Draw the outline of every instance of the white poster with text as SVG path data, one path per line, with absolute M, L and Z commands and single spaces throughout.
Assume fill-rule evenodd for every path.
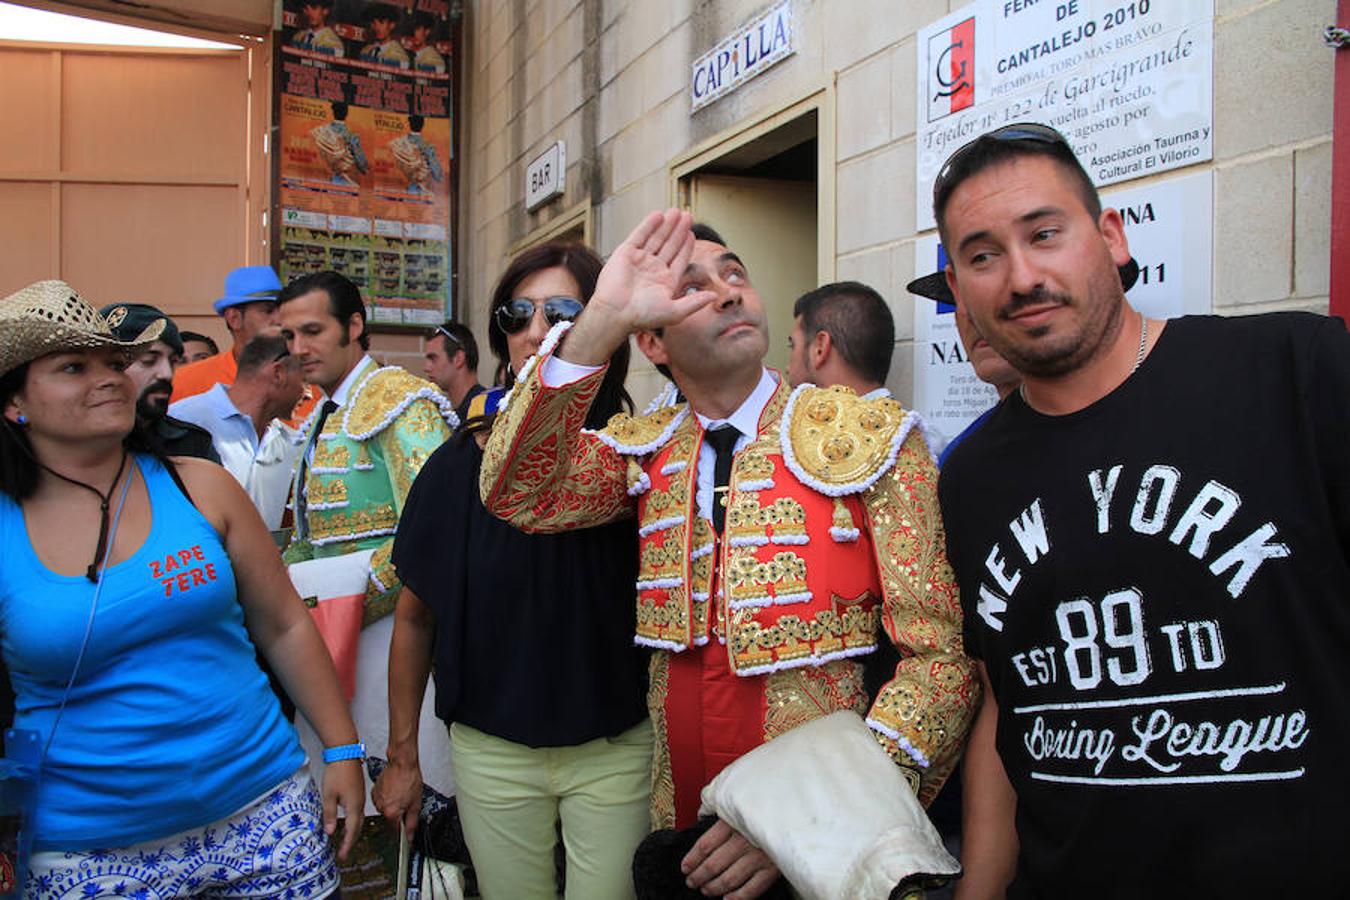
M 1055 127 L 1066 137 L 1098 186 L 1163 172 L 1212 158 L 1212 121 L 1213 0 L 977 0 L 919 31 L 917 47 L 917 230 L 932 228 L 931 191 L 938 170 L 952 152 L 985 132 L 1016 122 L 1037 122 Z

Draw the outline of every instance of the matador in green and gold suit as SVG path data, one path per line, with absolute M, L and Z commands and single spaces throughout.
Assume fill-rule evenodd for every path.
M 288 564 L 371 550 L 357 654 L 351 713 L 369 755 L 382 755 L 388 743 L 388 658 L 395 605 L 401 586 L 390 560 L 394 534 L 411 485 L 428 458 L 447 438 L 457 422 L 451 403 L 434 385 L 397 367 L 380 367 L 367 355 L 305 423 L 306 452 L 297 468 L 294 498 L 295 530 L 283 557 Z M 388 872 L 379 871 L 393 833 L 381 827 L 368 800 L 366 829 L 353 861 L 342 868 L 342 896 L 353 900 L 386 895 Z M 433 688 L 424 702 L 419 747 L 427 785 L 446 793 L 452 792 L 448 734 L 435 720 Z M 319 759 L 322 749 L 308 723 L 296 722 L 310 760 Z
M 456 423 L 452 404 L 434 385 L 398 367 L 380 367 L 367 355 L 329 399 L 339 406 L 325 418 L 317 438 L 312 432 L 323 410 L 322 403 L 304 426 L 307 447 L 314 447 L 308 464 L 300 463 L 295 494 L 296 527 L 284 557 L 287 564 L 373 549 L 363 622 L 366 627 L 392 612 L 400 585 L 389 558 L 397 523 L 412 482 L 431 453 L 443 443 Z

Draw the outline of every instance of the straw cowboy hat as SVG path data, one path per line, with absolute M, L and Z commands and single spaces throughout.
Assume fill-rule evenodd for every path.
M 0 375 L 47 354 L 70 350 L 115 347 L 134 352 L 158 339 L 166 326 L 164 319 L 153 321 L 134 340 L 122 341 L 117 338 L 106 320 L 68 284 L 58 280 L 44 280 L 28 286 L 0 301 Z

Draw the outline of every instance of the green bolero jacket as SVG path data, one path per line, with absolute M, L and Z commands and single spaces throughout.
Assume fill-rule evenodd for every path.
M 328 417 L 314 447 L 311 465 L 297 469 L 304 472 L 304 484 L 295 487 L 304 491 L 306 528 L 297 527 L 283 555 L 287 564 L 373 549 L 365 602 L 363 628 L 393 611 L 400 585 L 391 561 L 393 538 L 412 482 L 431 454 L 444 442 L 458 422 L 451 403 L 434 385 L 398 367 L 381 367 L 366 359 L 344 406 Z M 308 446 L 318 410 L 303 427 Z

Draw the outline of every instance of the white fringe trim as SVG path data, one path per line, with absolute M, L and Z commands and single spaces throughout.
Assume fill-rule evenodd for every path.
M 737 483 L 737 491 L 761 491 L 770 490 L 775 487 L 775 482 L 771 479 L 764 479 L 760 480 L 748 480 Z
M 313 466 L 308 470 L 314 474 L 348 474 L 351 470 L 346 467 Z M 309 508 L 317 508 L 312 506 Z
M 574 322 L 565 320 L 557 323 L 551 327 L 539 347 L 536 356 L 542 358 L 549 355 L 561 340 L 564 334 L 573 326 Z
M 850 648 L 821 655 L 814 654 L 796 659 L 779 661 L 771 663 L 739 669 L 736 674 L 743 677 L 763 674 L 795 668 L 803 668 L 807 666 L 819 667 L 829 662 L 840 659 L 864 655 L 874 652 L 875 647 Z
M 675 384 L 668 379 L 663 387 L 648 405 L 644 411 L 644 415 L 650 415 L 665 407 L 677 405 L 679 392 Z
M 771 543 L 777 545 L 805 545 L 809 544 L 809 535 L 803 534 L 791 534 L 779 535 L 775 534 L 770 539 Z
M 761 596 L 729 601 L 728 606 L 731 609 L 762 608 L 774 605 L 774 598 L 768 595 L 761 595 Z
M 779 594 L 774 596 L 766 595 L 739 600 L 733 600 L 728 605 L 731 609 L 754 608 L 761 608 L 773 605 L 787 605 L 808 602 L 813 599 L 813 593 L 808 591 Z
M 318 511 L 345 508 L 349 506 L 349 501 L 336 501 L 334 502 L 328 502 L 309 504 L 306 508 L 311 511 Z
M 621 455 L 641 456 L 653 453 L 667 443 L 676 430 L 688 416 L 689 408 L 686 403 L 654 439 L 646 444 L 640 445 L 630 445 L 624 444 L 610 434 L 603 430 L 583 430 L 583 433 L 593 436 Z
M 390 527 L 359 532 L 335 535 L 311 540 L 312 545 L 321 545 L 346 541 L 357 540 L 373 537 L 392 535 L 396 533 L 396 528 Z
M 729 546 L 734 547 L 755 547 L 767 545 L 770 539 L 764 535 L 743 535 L 731 538 L 729 542 Z
M 635 636 L 634 641 L 634 645 L 663 649 L 674 652 L 681 652 L 688 649 L 686 645 L 671 641 Z
M 836 526 L 830 528 L 830 535 L 835 541 L 840 543 L 855 542 L 860 538 L 861 533 L 859 529 L 855 528 L 840 528 Z
M 687 467 L 687 461 L 683 460 L 668 462 L 661 467 L 660 472 L 664 476 L 671 476 L 683 470 Z
M 365 465 L 359 464 L 352 467 L 357 471 L 373 471 L 375 468 L 374 463 L 364 464 Z
M 503 394 L 499 401 L 497 410 L 499 414 L 504 414 L 516 392 L 516 385 L 523 384 L 529 377 L 541 359 L 554 349 L 564 333 L 574 324 L 569 321 L 563 321 L 552 326 L 541 343 L 539 350 L 535 354 L 528 358 L 515 378 L 515 384 Z
M 710 594 L 705 591 L 693 591 L 691 594 L 691 599 L 695 602 L 702 603 L 708 601 Z
M 335 440 L 338 435 L 334 434 L 321 433 L 318 437 L 319 440 L 324 440 L 328 441 Z
M 658 520 L 641 526 L 638 533 L 640 537 L 645 537 L 653 533 L 671 528 L 684 522 L 684 516 L 675 516 Z
M 635 497 L 647 492 L 651 487 L 651 482 L 647 472 L 644 471 L 640 473 L 638 481 L 628 487 L 627 492 L 628 496 Z
M 796 401 L 805 389 L 815 387 L 809 384 L 802 384 L 793 391 L 784 409 L 780 425 L 780 441 L 784 460 L 789 469 L 801 481 L 826 496 L 840 497 L 864 492 L 894 466 L 900 449 L 911 428 L 918 424 L 923 429 L 922 419 L 913 410 L 906 413 L 891 440 L 886 460 L 863 480 L 837 485 L 827 484 L 806 471 L 795 457 L 790 438 L 790 426 Z M 931 454 L 932 447 L 931 442 L 929 448 Z
M 307 436 L 313 423 L 314 423 L 322 408 L 323 402 L 327 402 L 325 397 L 312 408 L 309 414 L 298 426 L 297 433 L 301 441 Z
M 710 555 L 713 551 L 715 544 L 710 542 L 692 550 L 689 557 L 691 561 Z
M 653 589 L 664 589 L 682 586 L 684 582 L 682 577 L 675 577 L 671 578 L 664 578 L 636 581 L 635 588 L 639 591 Z
M 693 643 L 695 647 L 701 647 L 707 645 L 709 642 L 709 638 L 706 636 L 696 637 Z
M 930 767 L 930 762 L 924 753 L 914 746 L 903 736 L 898 732 L 869 716 L 864 720 L 868 726 L 879 733 L 896 741 L 897 743 L 913 761 L 921 767 L 926 768 Z
M 389 586 L 385 585 L 378 577 L 373 567 L 368 574 L 371 582 L 376 588 L 378 592 L 382 593 L 389 590 Z
M 349 424 L 351 414 L 358 404 L 360 395 L 373 378 L 383 372 L 404 372 L 400 367 L 392 366 L 378 367 L 365 377 L 353 390 L 343 412 L 342 429 L 352 440 L 363 441 L 368 440 L 387 428 L 417 399 L 427 399 L 436 406 L 442 417 L 452 431 L 458 427 L 459 420 L 450 401 L 436 388 L 428 384 L 405 395 L 401 401 L 389 410 L 383 418 L 373 427 L 367 431 L 358 433 L 350 430 Z
M 911 411 L 910 415 L 914 416 L 918 427 L 928 449 L 930 456 L 935 463 L 939 453 L 939 438 L 917 411 Z

